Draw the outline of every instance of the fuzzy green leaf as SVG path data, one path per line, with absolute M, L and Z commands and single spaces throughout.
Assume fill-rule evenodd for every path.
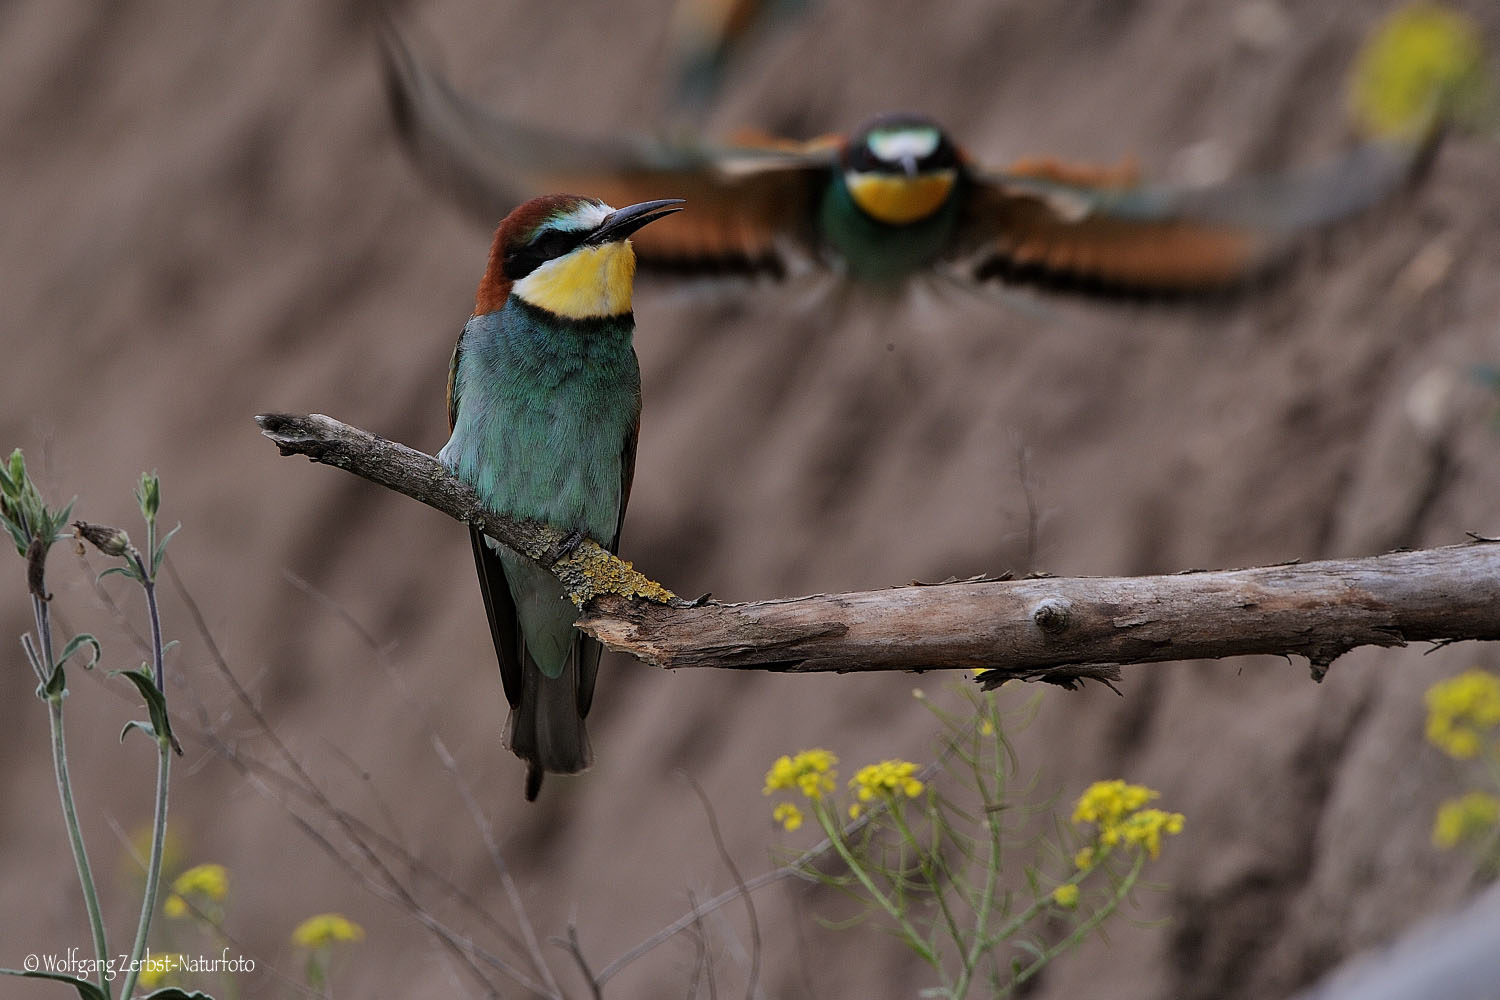
M 81 633 L 76 635 L 66 644 L 58 658 L 58 665 L 64 663 L 81 647 L 86 644 L 91 648 L 92 654 L 83 668 L 91 669 L 99 660 L 102 655 L 102 647 L 95 637 L 87 633 Z
M 8 517 L 4 517 L 3 522 L 15 545 L 19 554 L 24 558 L 29 544 L 29 538 L 19 524 Z
M 105 1000 L 105 995 L 96 984 L 67 974 L 38 971 L 28 971 L 0 968 L 0 974 L 29 978 L 47 979 L 66 983 L 75 987 L 81 1000 Z
M 152 575 L 155 576 L 160 567 L 165 555 L 166 546 L 173 536 L 183 527 L 180 521 L 176 526 L 167 533 L 160 541 L 153 556 L 152 569 Z
M 126 735 L 131 729 L 137 729 L 145 733 L 154 741 L 157 739 L 156 733 L 150 722 L 136 720 L 128 721 L 123 727 L 118 737 L 122 744 Z
M 41 686 L 38 691 L 38 696 L 47 699 L 64 696 L 66 692 L 66 684 L 63 666 L 58 664 L 46 683 Z
M 71 512 L 77 501 L 76 495 L 58 512 L 52 515 L 52 534 L 54 542 L 66 536 L 65 530 L 71 517 Z
M 133 725 L 151 733 L 159 742 L 166 740 L 181 755 L 182 749 L 171 730 L 167 712 L 165 696 L 155 683 L 151 673 L 143 667 L 132 670 L 114 672 L 127 678 L 136 686 L 146 703 L 151 720 L 149 727 L 144 723 L 130 723 L 122 730 L 121 737 Z
M 140 579 L 139 575 L 134 566 L 130 565 L 123 565 L 109 568 L 101 572 L 95 580 L 102 580 L 104 577 L 116 574 L 123 575 L 136 580 Z

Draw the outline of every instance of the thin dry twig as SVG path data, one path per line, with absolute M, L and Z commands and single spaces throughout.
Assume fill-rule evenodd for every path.
M 758 919 L 753 900 L 742 876 L 724 842 L 713 807 L 701 785 L 689 774 L 682 772 L 682 776 L 697 796 L 703 809 L 717 853 L 734 881 L 735 886 L 745 903 L 751 939 L 750 967 L 746 987 L 746 1000 L 753 1000 L 758 982 L 762 948 L 762 941 Z M 712 977 L 710 969 L 710 988 L 712 993 Z M 692 912 L 698 913 L 696 902 Z
M 497 873 L 520 930 L 526 951 L 536 971 L 549 991 L 548 996 L 561 999 L 562 993 L 542 953 L 534 928 L 526 911 L 518 888 L 500 851 L 493 827 L 484 814 L 469 784 L 463 777 L 454 758 L 438 735 L 432 732 L 430 739 L 444 769 L 455 783 L 488 852 L 491 862 Z

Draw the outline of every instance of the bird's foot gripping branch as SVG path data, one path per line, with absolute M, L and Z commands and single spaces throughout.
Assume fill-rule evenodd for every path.
M 872 670 L 984 669 L 986 686 L 1011 678 L 1072 684 L 1081 679 L 1113 678 L 1116 665 L 1261 654 L 1304 656 L 1319 679 L 1335 657 L 1361 645 L 1391 646 L 1420 641 L 1500 640 L 1500 543 L 1475 535 L 1465 544 L 1361 558 L 1152 577 L 984 580 L 734 604 L 682 600 L 587 539 L 549 567 L 584 611 L 578 627 L 616 650 L 660 667 L 716 667 L 800 672 Z M 261 430 L 286 454 L 303 454 L 419 500 L 545 565 L 566 539 L 561 531 L 487 511 L 473 491 L 429 456 L 321 415 L 260 415 Z
M 426 504 L 456 520 L 476 526 L 483 534 L 548 567 L 562 582 L 570 598 L 580 607 L 606 594 L 661 604 L 687 604 L 673 594 L 588 538 L 568 546 L 569 536 L 545 524 L 513 518 L 486 509 L 472 488 L 454 477 L 433 457 L 320 414 L 265 414 L 255 417 L 265 436 L 276 444 L 283 455 L 303 455 L 316 462 L 337 467 Z

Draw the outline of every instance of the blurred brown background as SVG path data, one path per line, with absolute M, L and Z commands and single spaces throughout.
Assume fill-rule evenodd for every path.
M 390 136 L 371 34 L 347 3 L 25 0 L 0 7 L 0 447 L 21 446 L 52 498 L 80 494 L 77 515 L 138 530 L 130 490 L 142 468 L 160 470 L 173 559 L 231 665 L 273 727 L 331 797 L 507 919 L 495 870 L 430 737 L 438 734 L 474 788 L 543 936 L 573 921 L 596 968 L 731 882 L 683 771 L 703 785 L 741 870 L 764 871 L 777 842 L 760 782 L 775 755 L 820 744 L 853 764 L 888 756 L 930 759 L 934 724 L 909 691 L 942 691 L 938 675 L 811 677 L 656 672 L 618 657 L 606 662 L 591 723 L 599 763 L 583 779 L 551 781 L 535 807 L 521 802 L 521 765 L 499 745 L 504 703 L 463 530 L 435 513 L 336 471 L 278 457 L 250 419 L 264 410 L 322 411 L 431 452 L 443 443 L 447 355 L 470 306 L 490 237 L 422 187 Z M 1494 142 L 1460 138 L 1446 145 L 1419 192 L 1321 245 L 1269 293 L 1220 307 L 1114 306 L 938 289 L 893 302 L 859 298 L 837 322 L 773 286 L 709 295 L 641 288 L 636 303 L 646 409 L 624 555 L 680 593 L 740 599 L 875 587 L 1006 569 L 1103 576 L 1358 555 L 1500 531 L 1500 435 L 1471 365 L 1500 360 L 1500 191 Z M 1428 844 L 1432 810 L 1460 778 L 1421 738 L 1423 688 L 1500 651 L 1462 647 L 1356 652 L 1316 687 L 1300 662 L 1259 659 L 1128 668 L 1122 691 L 1046 692 L 1038 721 L 1016 736 L 1024 772 L 1065 803 L 1096 777 L 1143 781 L 1189 819 L 1150 876 L 1168 886 L 1045 975 L 1036 997 L 1278 997 L 1465 894 L 1471 865 Z M 1236 174 L 1316 162 L 1346 140 L 1342 74 L 1385 2 L 829 2 L 735 63 L 707 125 L 720 134 L 744 124 L 806 137 L 897 108 L 934 114 L 983 162 L 1042 152 L 1103 163 L 1134 153 L 1152 177 L 1180 181 L 1217 162 Z M 479 988 L 407 914 L 368 892 L 299 830 L 264 787 L 232 768 L 201 734 L 207 723 L 246 760 L 276 761 L 271 745 L 225 688 L 178 595 L 166 588 L 171 683 L 187 746 L 171 793 L 182 862 L 221 861 L 231 870 L 230 951 L 300 978 L 287 934 L 307 914 L 339 909 L 369 931 L 336 980 L 343 996 L 479 995 Z M 444 2 L 408 9 L 418 45 L 466 89 L 522 118 L 581 131 L 649 131 L 666 119 L 665 0 L 564 4 Z M 89 941 L 50 775 L 45 712 L 13 644 L 0 736 L 0 966 Z M 149 824 L 151 747 L 114 736 L 137 711 L 123 684 L 75 672 L 67 708 L 76 779 L 116 952 L 129 944 L 136 882 L 116 832 Z M 766 948 L 761 984 L 766 997 L 911 996 L 930 982 L 910 954 L 872 927 L 829 932 L 815 918 L 850 912 L 828 894 L 783 885 L 758 895 Z M 95 571 L 61 546 L 48 566 L 63 629 L 99 632 L 110 668 L 134 667 L 140 655 L 91 588 Z M 681 938 L 612 980 L 609 997 L 683 995 L 695 950 Z M 708 920 L 721 989 L 741 991 L 748 929 L 737 905 Z M 4 561 L 0 635 L 27 628 L 21 561 Z M 437 915 L 497 950 L 495 932 L 433 890 L 422 896 Z M 1041 520 L 1033 559 L 1018 454 L 1024 447 Z M 1500 46 L 1500 7 L 1466 0 L 1491 47 Z M 152 943 L 202 951 L 202 941 L 163 920 Z M 236 981 L 243 996 L 295 995 L 266 974 Z M 547 946 L 566 989 L 580 989 L 562 950 Z M 139 595 L 111 586 L 139 628 Z

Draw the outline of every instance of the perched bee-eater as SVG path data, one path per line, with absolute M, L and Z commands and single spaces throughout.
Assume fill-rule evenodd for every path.
M 1037 283 L 1073 290 L 1155 294 L 1213 292 L 1247 282 L 1284 261 L 1307 233 L 1356 213 L 1401 189 L 1422 170 L 1440 130 L 1365 142 L 1333 162 L 1307 172 L 1246 179 L 1193 189 L 1145 185 L 1132 168 L 1074 167 L 1046 159 L 1024 160 L 1003 171 L 985 170 L 963 153 L 937 123 L 919 115 L 882 115 L 847 137 L 798 142 L 761 137 L 726 146 L 568 137 L 494 114 L 462 95 L 414 59 L 393 24 L 383 32 L 389 94 L 399 134 L 419 169 L 455 199 L 488 220 L 541 190 L 584 189 L 616 203 L 633 202 L 653 191 L 674 190 L 693 204 L 692 223 L 651 231 L 636 242 L 641 265 L 685 278 L 733 271 L 784 277 L 802 264 L 839 271 L 866 285 L 893 286 L 914 275 L 937 273 L 974 286 L 995 280 Z
M 633 478 L 641 402 L 639 369 L 633 346 L 632 299 L 635 259 L 629 237 L 647 224 L 679 210 L 680 199 L 650 201 L 616 210 L 594 198 L 551 194 L 526 202 L 507 215 L 497 229 L 475 305 L 452 354 L 447 393 L 450 438 L 437 457 L 455 476 L 471 484 L 491 509 L 593 539 L 615 552 Z M 527 763 L 525 798 L 535 799 L 545 772 L 576 773 L 590 765 L 591 753 L 584 722 L 592 699 L 602 647 L 572 626 L 578 614 L 550 570 L 470 530 L 483 599 L 509 704 L 508 747 Z

